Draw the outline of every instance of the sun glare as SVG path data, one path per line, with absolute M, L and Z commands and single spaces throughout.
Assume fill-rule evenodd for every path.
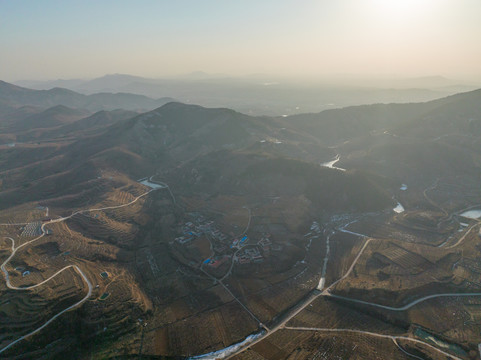
M 386 21 L 399 20 L 406 20 L 410 18 L 415 18 L 424 15 L 436 6 L 436 0 L 371 0 L 371 5 L 373 13 L 380 17 L 384 17 Z

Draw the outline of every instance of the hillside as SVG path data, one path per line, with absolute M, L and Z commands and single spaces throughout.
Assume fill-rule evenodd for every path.
M 6 131 L 15 133 L 34 129 L 40 129 L 56 127 L 74 122 L 91 114 L 85 110 L 72 109 L 62 105 L 57 105 L 40 112 L 31 115 L 13 122 L 10 122 L 9 126 Z
M 111 148 L 124 148 L 149 160 L 154 168 L 169 165 L 177 165 L 198 156 L 222 149 L 239 149 L 263 142 L 267 144 L 278 145 L 286 156 L 301 158 L 312 158 L 322 153 L 329 154 L 329 150 L 319 145 L 317 140 L 309 135 L 295 131 L 283 131 L 276 119 L 265 117 L 252 117 L 224 108 L 211 109 L 198 106 L 178 103 L 170 103 L 154 110 L 134 117 L 128 120 L 115 124 L 100 135 L 72 144 L 71 151 L 77 151 L 93 153 Z M 312 148 L 309 152 L 303 148 Z
M 98 93 L 90 95 L 85 95 L 69 90 L 61 88 L 53 88 L 49 90 L 34 90 L 21 87 L 1 81 L 0 82 L 0 115 L 11 111 L 15 108 L 28 105 L 46 108 L 52 107 L 58 105 L 66 106 L 71 108 L 86 109 L 90 111 L 108 110 L 112 110 L 121 108 L 125 110 L 150 110 L 171 101 L 171 98 L 163 98 L 155 100 L 146 96 L 124 93 Z
M 400 333 L 417 340 L 421 330 L 432 335 L 439 344 L 451 344 L 463 355 L 474 349 L 481 340 L 476 326 L 453 314 L 453 307 L 472 312 L 472 299 L 456 299 L 447 305 L 429 296 L 476 291 L 477 263 L 481 257 L 478 238 L 479 220 L 461 217 L 464 209 L 478 209 L 480 201 L 481 162 L 478 132 L 480 93 L 476 91 L 426 103 L 360 106 L 283 118 L 250 116 L 225 108 L 210 108 L 171 102 L 144 113 L 122 110 L 90 112 L 61 105 L 45 108 L 20 103 L 3 119 L 0 152 L 0 231 L 8 239 L 0 242 L 0 253 L 12 283 L 27 287 L 53 277 L 35 293 L 0 289 L 5 301 L 0 303 L 0 311 L 6 320 L 0 324 L 2 349 L 16 339 L 36 329 L 64 309 L 78 302 L 78 308 L 60 315 L 33 337 L 22 340 L 22 354 L 30 358 L 68 353 L 71 358 L 137 356 L 141 340 L 145 357 L 187 357 L 226 348 L 268 328 L 268 341 L 260 338 L 259 347 L 288 333 L 289 337 L 275 345 L 289 356 L 292 346 L 312 356 L 308 346 L 298 344 L 289 327 L 327 326 L 334 329 L 361 322 L 370 333 Z M 378 305 L 397 309 L 414 301 L 413 308 L 391 314 Z M 20 346 L 5 349 L 6 358 L 17 356 Z M 433 329 L 463 329 L 462 335 L 447 331 L 432 334 Z M 100 346 L 87 353 L 84 345 L 96 341 Z M 420 342 L 416 354 L 423 357 L 428 352 Z M 10 237 L 19 251 L 10 259 L 11 250 Z M 359 343 L 360 351 L 370 351 L 371 343 Z M 344 342 L 349 336 L 335 335 Z M 419 298 L 423 307 L 415 307 Z
M 183 101 L 209 107 L 227 107 L 251 115 L 259 115 L 278 116 L 282 114 L 291 115 L 364 104 L 389 103 L 408 103 L 432 100 L 461 91 L 473 89 L 473 87 L 459 82 L 441 77 L 369 79 L 369 85 L 364 81 L 354 78 L 318 79 L 313 81 L 305 82 L 294 79 L 266 74 L 259 74 L 237 77 L 220 74 L 207 74 L 200 71 L 181 76 L 161 78 L 147 78 L 123 74 L 111 74 L 83 81 L 71 80 L 39 82 L 17 81 L 17 85 L 35 88 L 48 89 L 58 86 L 85 94 L 92 94 L 102 92 L 123 92 L 137 94 L 155 98 L 168 95 Z
M 382 189 L 381 183 L 376 183 L 377 179 L 364 172 L 359 171 L 345 172 L 328 169 L 315 164 L 293 159 L 277 157 L 267 153 L 249 152 L 234 152 L 227 150 L 221 150 L 198 158 L 183 165 L 176 171 L 171 171 L 167 177 L 172 184 L 172 188 L 178 192 L 188 194 L 203 194 L 207 196 L 244 196 L 252 201 L 260 201 L 277 197 L 293 196 L 297 197 L 302 196 L 310 201 L 314 209 L 327 213 L 342 211 L 357 212 L 382 210 L 394 204 L 389 194 Z
M 418 133 L 421 127 L 426 128 L 422 131 L 431 131 L 433 136 L 438 133 L 445 133 L 453 130 L 453 126 L 459 126 L 459 116 L 473 119 L 479 116 L 479 102 L 481 98 L 481 90 L 476 90 L 422 103 L 398 104 L 379 104 L 356 106 L 339 109 L 328 110 L 315 114 L 305 114 L 290 116 L 284 119 L 286 126 L 309 132 L 323 141 L 332 145 L 336 145 L 344 141 L 373 133 L 392 132 L 396 134 L 398 129 L 409 130 L 411 134 Z M 450 126 L 447 122 L 447 119 L 451 119 Z M 448 124 L 451 128 L 447 128 Z
M 380 104 L 325 111 L 318 114 L 308 114 L 289 117 L 280 120 L 287 127 L 300 129 L 313 135 L 326 145 L 330 145 L 334 152 L 341 155 L 340 165 L 350 169 L 362 169 L 403 182 L 428 184 L 440 177 L 450 177 L 461 172 L 475 181 L 479 176 L 480 164 L 477 153 L 481 150 L 478 137 L 481 121 L 481 89 L 451 96 L 426 103 L 412 104 Z
M 18 134 L 17 141 L 22 142 L 35 141 L 39 141 L 43 140 L 47 141 L 51 141 L 55 139 L 61 140 L 70 139 L 79 139 L 83 137 L 96 135 L 114 123 L 128 119 L 136 115 L 136 112 L 123 110 L 116 110 L 108 111 L 102 110 L 91 115 L 72 122 L 70 122 L 54 128 L 44 129 L 39 130 L 34 126 L 31 127 L 29 131 Z

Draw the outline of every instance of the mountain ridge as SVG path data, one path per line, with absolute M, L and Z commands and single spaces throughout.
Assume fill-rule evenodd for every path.
M 108 110 L 114 110 L 120 108 L 127 110 L 149 110 L 160 106 L 173 100 L 172 98 L 164 98 L 154 99 L 141 95 L 126 93 L 99 93 L 88 95 L 81 94 L 68 89 L 57 87 L 47 90 L 35 90 L 21 87 L 0 80 L 0 107 L 3 102 L 5 107 L 14 108 L 27 105 L 46 107 L 51 107 L 57 105 L 63 105 L 74 108 L 83 108 L 91 111 Z

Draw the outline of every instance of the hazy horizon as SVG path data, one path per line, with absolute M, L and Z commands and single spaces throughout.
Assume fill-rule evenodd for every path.
M 6 81 L 93 78 L 114 73 L 129 74 L 153 78 L 180 75 L 200 70 L 212 74 L 227 74 L 232 77 L 259 73 L 273 76 L 321 78 L 344 74 L 361 77 L 387 77 L 412 78 L 426 76 L 442 76 L 459 80 L 481 80 L 481 49 L 479 45 L 481 2 L 474 0 L 409 0 L 388 2 L 380 0 L 344 0 L 326 3 L 314 1 L 295 2 L 291 0 L 280 3 L 271 0 L 260 3 L 249 1 L 240 2 L 202 1 L 172 1 L 105 1 L 100 3 L 91 1 L 68 3 L 57 1 L 0 2 L 0 41 L 3 51 L 0 61 L 0 78 Z
M 333 85 L 331 84 L 343 83 L 355 86 L 361 84 L 369 86 L 369 83 L 376 84 L 384 82 L 391 85 L 397 81 L 404 82 L 408 85 L 410 81 L 423 80 L 437 80 L 441 81 L 444 80 L 454 82 L 458 81 L 468 84 L 479 84 L 481 81 L 481 73 L 477 78 L 475 75 L 469 76 L 445 76 L 441 74 L 420 74 L 416 75 L 384 74 L 341 73 L 325 74 L 292 74 L 256 73 L 235 74 L 227 73 L 212 73 L 201 70 L 192 70 L 192 71 L 150 76 L 137 73 L 121 73 L 117 72 L 107 73 L 102 73 L 94 76 L 50 77 L 26 78 L 21 78 L 10 80 L 12 83 L 33 82 L 46 82 L 78 80 L 84 82 L 102 78 L 115 77 L 127 77 L 142 78 L 146 80 L 190 79 L 202 79 L 215 80 L 230 79 L 234 80 L 251 79 L 255 80 L 266 79 L 285 81 L 285 83 L 293 82 L 306 83 L 310 82 L 320 84 Z M 272 83 L 266 83 L 263 85 L 281 85 L 282 83 L 274 82 Z
M 0 359 L 234 359 L 239 360 L 378 359 L 426 359 L 481 360 L 481 0 L 69 0 L 0 0 L 0 349 Z

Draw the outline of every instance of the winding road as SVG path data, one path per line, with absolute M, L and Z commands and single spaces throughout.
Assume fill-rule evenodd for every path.
M 438 186 L 440 180 L 441 179 L 437 178 L 434 183 L 423 191 L 423 196 L 432 206 L 437 208 L 442 211 L 444 215 L 442 219 L 437 223 L 438 229 L 442 222 L 450 221 L 454 217 L 452 216 L 458 215 L 467 210 L 474 208 L 479 207 L 479 205 L 475 205 L 449 214 L 448 211 L 438 204 L 427 195 L 427 192 L 433 190 Z M 450 249 L 455 247 L 462 243 L 466 237 L 471 231 L 475 227 L 481 223 L 481 220 L 478 220 L 466 230 L 462 237 L 457 240 L 457 242 L 452 245 L 446 247 L 446 249 Z M 450 242 L 451 236 L 448 239 L 437 247 L 445 247 L 448 242 Z
M 343 300 L 357 303 L 367 305 L 392 311 L 403 311 L 407 310 L 416 305 L 427 300 L 436 298 L 445 297 L 472 297 L 481 296 L 481 293 L 447 293 L 435 294 L 423 297 L 413 301 L 403 306 L 399 307 L 393 307 L 379 304 L 360 300 L 350 298 L 336 295 L 328 293 L 322 295 Z
M 477 296 L 481 296 L 481 293 L 446 293 L 434 294 L 422 297 L 409 303 L 405 305 L 400 307 L 396 307 L 388 306 L 356 299 L 335 295 L 330 292 L 333 287 L 340 282 L 348 277 L 354 268 L 357 262 L 361 256 L 365 249 L 372 239 L 368 239 L 360 250 L 347 272 L 339 279 L 333 283 L 327 288 L 323 291 L 321 295 L 361 304 L 367 305 L 392 311 L 403 311 L 407 310 L 416 305 L 427 300 L 442 297 L 460 297 Z
M 305 331 L 328 332 L 334 332 L 339 333 L 341 332 L 358 334 L 367 335 L 375 337 L 389 339 L 393 341 L 396 345 L 399 348 L 409 356 L 414 356 L 419 359 L 425 360 L 409 353 L 400 347 L 400 345 L 396 342 L 399 340 L 409 341 L 429 347 L 437 352 L 456 360 L 464 360 L 460 358 L 444 351 L 430 344 L 417 339 L 404 336 L 387 335 L 383 334 L 365 331 L 352 329 L 336 329 L 322 328 L 300 327 L 287 327 L 286 325 L 285 329 L 299 331 Z
M 365 235 L 351 232 L 345 229 L 352 222 L 345 225 L 337 230 L 347 233 L 353 234 L 367 239 L 345 274 L 322 291 L 314 290 L 305 298 L 291 308 L 279 323 L 269 329 L 254 340 L 237 348 L 235 352 L 229 353 L 226 359 L 230 359 L 246 350 L 281 329 L 311 331 L 340 332 L 346 332 L 363 334 L 376 337 L 389 339 L 393 341 L 399 349 L 408 355 L 420 359 L 415 355 L 411 354 L 402 348 L 397 341 L 402 340 L 413 342 L 430 348 L 454 360 L 463 360 L 452 354 L 446 352 L 426 342 L 413 338 L 405 336 L 397 336 L 352 329 L 307 328 L 299 327 L 289 327 L 285 325 L 320 296 L 327 296 L 333 298 L 338 298 L 344 300 L 394 311 L 404 311 L 424 301 L 435 298 L 443 297 L 481 296 L 481 293 L 450 293 L 434 294 L 417 299 L 406 305 L 397 308 L 339 296 L 331 294 L 331 289 L 349 276 L 368 245 L 373 239 L 369 238 Z
M 478 220 L 476 223 L 469 227 L 460 239 L 454 244 L 447 247 L 446 248 L 446 249 L 450 249 L 455 247 L 462 243 L 466 237 L 471 231 L 473 228 L 479 225 L 481 221 Z
M 261 335 L 255 338 L 255 340 L 240 347 L 234 352 L 227 355 L 227 360 L 242 352 L 281 329 L 286 329 L 294 331 L 341 332 L 355 333 L 392 340 L 400 350 L 410 356 L 420 358 L 415 355 L 409 353 L 398 344 L 399 340 L 413 342 L 430 348 L 437 352 L 456 360 L 463 360 L 426 342 L 411 337 L 381 334 L 367 331 L 351 329 L 331 329 L 325 328 L 291 327 L 285 325 L 314 301 L 321 296 L 326 296 L 392 311 L 404 311 L 424 301 L 435 298 L 444 297 L 481 296 L 481 293 L 450 293 L 434 294 L 420 298 L 400 307 L 393 307 L 335 295 L 330 292 L 337 284 L 349 276 L 368 245 L 373 240 L 365 235 L 345 230 L 351 222 L 336 230 L 358 236 L 367 239 L 359 251 L 349 268 L 344 275 L 326 288 L 324 288 L 326 265 L 329 258 L 329 252 L 327 252 L 321 272 L 321 279 L 317 289 L 313 290 L 302 300 L 289 310 L 287 314 L 276 324 L 268 329 L 228 288 L 222 281 L 213 277 L 202 269 L 205 274 L 222 285 L 231 295 L 266 331 Z M 71 268 L 79 274 L 87 285 L 89 291 L 81 300 L 56 314 L 40 326 L 31 332 L 15 340 L 0 350 L 0 354 L 19 342 L 39 332 L 64 313 L 80 306 L 92 295 L 93 286 L 81 269 L 76 265 L 68 265 L 40 283 L 26 287 L 18 287 L 11 284 L 9 275 L 6 266 L 20 249 L 42 238 L 46 234 L 45 225 L 61 222 L 69 219 L 78 214 L 122 208 L 133 204 L 151 192 L 160 189 L 168 188 L 175 204 L 175 199 L 168 186 L 163 183 L 157 183 L 158 186 L 138 196 L 128 203 L 119 205 L 75 211 L 69 216 L 51 220 L 42 224 L 41 228 L 42 234 L 34 239 L 16 247 L 14 239 L 6 237 L 12 243 L 10 256 L 3 262 L 0 268 L 5 277 L 7 287 L 13 290 L 26 291 L 43 285 L 62 272 Z M 454 247 L 460 244 L 468 234 L 479 222 L 470 227 L 457 243 L 448 248 Z M 248 230 L 251 218 L 251 211 L 247 208 L 249 212 L 249 220 L 244 234 Z M 18 223 L 16 224 L 0 224 L 0 226 L 23 225 L 28 223 Z M 327 242 L 327 249 L 330 247 Z
M 9 289 L 20 291 L 27 291 L 38 287 L 46 283 L 64 271 L 72 268 L 79 274 L 87 285 L 88 289 L 86 296 L 74 304 L 56 314 L 40 326 L 31 332 L 13 341 L 6 346 L 0 349 L 0 354 L 7 350 L 19 342 L 39 332 L 64 313 L 78 307 L 88 300 L 92 294 L 93 286 L 84 273 L 77 265 L 68 265 L 58 271 L 48 278 L 37 284 L 26 287 L 19 287 L 11 285 L 9 273 L 6 267 L 10 261 L 20 249 L 29 245 L 37 241 L 46 235 L 45 226 L 49 224 L 61 222 L 69 219 L 78 214 L 81 214 L 89 212 L 109 210 L 122 208 L 133 204 L 153 191 L 166 188 L 169 189 L 175 204 L 175 199 L 167 185 L 162 183 L 159 187 L 156 187 L 136 197 L 131 201 L 125 204 L 118 205 L 99 208 L 95 208 L 77 211 L 68 216 L 50 220 L 42 224 L 41 228 L 42 234 L 39 236 L 23 244 L 16 247 L 14 239 L 10 237 L 4 237 L 12 242 L 10 256 L 1 264 L 0 268 L 5 277 L 6 285 Z M 25 225 L 29 223 L 22 224 L 0 224 L 0 226 L 21 225 Z

